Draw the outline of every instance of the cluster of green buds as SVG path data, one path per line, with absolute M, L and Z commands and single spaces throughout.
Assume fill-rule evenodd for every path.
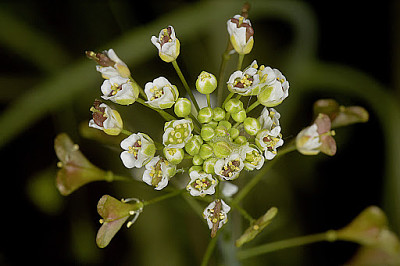
M 177 174 L 185 174 L 188 180 L 185 184 L 186 192 L 195 197 L 206 197 L 210 204 L 204 210 L 203 215 L 214 237 L 218 229 L 227 222 L 230 198 L 238 189 L 235 184 L 230 182 L 240 177 L 242 171 L 260 170 L 264 164 L 279 155 L 278 149 L 284 144 L 280 123 L 281 114 L 274 107 L 282 103 L 288 95 L 289 83 L 279 70 L 263 65 L 259 66 L 256 60 L 242 70 L 243 55 L 250 53 L 254 43 L 254 31 L 247 16 L 237 15 L 227 21 L 230 45 L 227 49 L 227 53 L 237 52 L 239 60 L 236 71 L 231 74 L 228 80 L 223 79 L 224 75 L 218 74 L 219 80 L 211 73 L 202 70 L 193 86 L 207 101 L 207 105 L 201 108 L 193 94 L 193 90 L 186 81 L 176 60 L 180 53 L 180 43 L 172 26 L 161 30 L 158 38 L 154 35 L 150 40 L 158 48 L 160 59 L 173 65 L 189 98 L 178 97 L 185 94 L 181 87 L 170 83 L 166 77 L 159 77 L 146 83 L 143 90 L 133 78 L 127 66 L 116 54 L 113 49 L 100 53 L 86 52 L 87 56 L 98 64 L 96 69 L 105 79 L 101 87 L 102 99 L 119 105 L 130 105 L 137 102 L 158 112 L 167 122 L 159 130 L 163 130 L 162 139 L 155 140 L 145 133 L 139 132 L 133 133 L 124 128 L 123 120 L 118 112 L 105 103 L 96 99 L 91 109 L 92 115 L 89 126 L 103 131 L 109 135 L 125 134 L 127 137 L 120 142 L 121 151 L 120 156 L 123 165 L 127 168 L 145 168 L 141 180 L 156 190 L 163 190 Z M 314 155 L 321 151 L 329 155 L 336 154 L 336 145 L 331 128 L 335 124 L 333 120 L 340 108 L 342 123 L 346 118 L 343 109 L 328 101 L 330 114 L 322 114 L 324 110 L 320 110 L 313 124 L 300 132 L 295 140 L 291 141 L 287 150 L 298 150 L 301 154 Z M 100 242 L 103 248 L 130 215 L 134 215 L 134 221 L 145 206 L 137 199 L 134 204 L 129 204 L 125 201 L 120 202 L 108 196 L 101 201 L 101 214 L 104 218 Z M 218 96 L 226 94 L 225 100 L 217 98 L 218 106 L 212 106 L 210 98 L 215 90 L 218 90 Z M 83 182 L 75 182 L 65 194 L 70 192 Z M 119 206 L 120 211 L 115 214 L 107 209 Z M 115 224 L 113 216 L 122 217 Z M 64 171 L 60 183 L 67 178 Z M 111 225 L 113 229 L 111 234 L 107 230 Z M 259 227 L 265 226 L 267 222 L 260 223 Z M 255 236 L 254 230 L 247 234 Z M 241 241 L 249 241 L 247 237 Z

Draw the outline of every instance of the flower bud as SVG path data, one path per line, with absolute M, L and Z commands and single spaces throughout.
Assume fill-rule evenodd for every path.
M 167 160 L 171 163 L 176 165 L 180 163 L 183 159 L 184 157 L 184 153 L 183 149 L 179 148 L 171 148 L 165 147 L 163 150 L 164 155 Z
M 93 119 L 89 121 L 89 126 L 95 128 L 102 130 L 109 135 L 119 135 L 123 128 L 123 123 L 119 113 L 100 101 L 96 100 L 90 110 L 93 115 Z
M 246 142 L 247 144 L 247 140 L 245 136 L 238 136 L 234 141 L 234 143 L 241 145 L 245 144 Z
M 213 109 L 213 120 L 216 121 L 220 121 L 224 119 L 225 119 L 225 112 L 221 107 L 217 107 Z
M 229 135 L 232 139 L 232 140 L 236 139 L 239 135 L 240 131 L 236 128 L 231 128 L 229 131 Z
M 215 132 L 216 136 L 223 137 L 227 135 L 228 133 L 228 131 L 224 126 L 218 125 L 215 130 Z
M 225 110 L 229 113 L 236 113 L 243 109 L 243 101 L 242 103 L 239 99 L 233 98 L 235 99 L 230 99 L 230 100 L 226 102 L 225 106 Z
M 261 126 L 260 122 L 256 119 L 251 117 L 247 117 L 244 121 L 243 123 L 245 131 L 250 135 L 252 135 L 252 136 L 256 135 L 261 128 Z
M 204 71 L 202 71 L 198 77 L 195 84 L 198 91 L 203 94 L 209 94 L 213 92 L 216 89 L 217 85 L 217 81 L 216 77 L 212 74 Z
M 186 98 L 177 98 L 179 99 L 175 102 L 174 109 L 175 114 L 179 117 L 184 117 L 188 116 L 191 112 L 191 102 Z
M 212 139 L 214 137 L 215 133 L 214 129 L 208 126 L 203 126 L 201 130 L 201 136 L 204 141 L 208 141 Z
M 211 157 L 204 161 L 203 165 L 203 169 L 206 173 L 211 174 L 215 174 L 214 168 L 215 164 L 216 163 L 218 159 L 213 157 Z
M 218 126 L 222 126 L 226 128 L 226 130 L 230 130 L 232 126 L 232 125 L 229 121 L 225 120 L 223 120 L 219 122 L 218 125 Z
M 225 158 L 229 156 L 231 154 L 232 150 L 231 146 L 226 142 L 222 141 L 218 141 L 220 142 L 213 143 L 211 144 L 213 149 L 214 155 L 218 158 Z
M 200 156 L 201 155 L 196 154 L 195 156 L 194 154 L 192 161 L 193 165 L 198 165 L 198 166 L 202 165 L 204 161 Z
M 244 121 L 246 119 L 247 115 L 245 110 L 240 110 L 240 111 L 236 113 L 232 113 L 231 116 L 235 121 L 240 123 Z
M 151 37 L 151 41 L 157 48 L 159 52 L 159 55 L 162 60 L 166 62 L 170 62 L 175 61 L 178 56 L 179 56 L 180 50 L 180 43 L 178 39 L 176 38 L 174 29 L 171 25 L 166 28 L 161 30 L 159 34 L 159 37 L 153 36 Z
M 203 126 L 208 126 L 214 129 L 218 126 L 218 122 L 216 121 L 212 121 L 208 123 L 203 124 L 205 125 Z
M 190 167 L 188 171 L 189 173 L 189 175 L 192 171 L 196 171 L 199 172 L 203 170 L 203 168 L 204 167 L 195 165 L 191 167 Z
M 253 34 L 254 36 L 254 31 L 252 27 L 249 19 L 247 19 L 240 15 L 236 15 L 227 21 L 227 29 L 230 36 L 230 41 L 237 53 L 242 54 L 249 54 L 252 49 L 254 43 Z
M 205 160 L 212 156 L 213 154 L 213 148 L 208 144 L 203 144 L 200 149 L 199 154 L 202 159 Z
M 198 135 L 196 135 L 189 139 L 185 145 L 185 149 L 188 154 L 192 156 L 193 156 L 199 153 L 202 142 L 197 138 L 195 137 Z
M 207 123 L 212 121 L 213 116 L 213 112 L 212 108 L 208 107 L 205 107 L 201 109 L 200 108 L 197 118 L 200 123 Z

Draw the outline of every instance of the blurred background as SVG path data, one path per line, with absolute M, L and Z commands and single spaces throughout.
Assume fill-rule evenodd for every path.
M 192 87 L 201 70 L 217 74 L 227 42 L 226 21 L 241 10 L 244 1 L 128 1 L 118 0 L 49 2 L 43 1 L 4 0 L 0 4 L 0 57 L 2 61 L 0 77 L 0 146 L 2 173 L 1 210 L 2 240 L 0 244 L 0 265 L 22 265 L 29 253 L 29 261 L 47 265 L 194 265 L 200 264 L 209 240 L 209 230 L 180 197 L 149 206 L 130 229 L 123 228 L 106 249 L 99 249 L 94 241 L 99 225 L 96 203 L 104 193 L 119 198 L 133 197 L 149 199 L 159 195 L 149 186 L 136 183 L 92 183 L 63 198 L 54 185 L 58 162 L 53 149 L 54 137 L 61 132 L 68 133 L 88 159 L 100 168 L 124 175 L 132 175 L 119 160 L 119 138 L 96 140 L 86 126 L 91 114 L 89 109 L 95 99 L 100 97 L 101 76 L 95 71 L 95 63 L 85 58 L 84 50 L 100 51 L 111 48 L 128 64 L 134 78 L 141 86 L 159 76 L 165 76 L 174 84 L 181 84 L 171 65 L 160 60 L 150 38 L 168 25 L 173 25 L 181 42 L 181 53 L 177 61 Z M 340 228 L 345 225 L 368 205 L 377 205 L 387 212 L 392 230 L 400 232 L 400 192 L 399 146 L 400 115 L 398 102 L 400 94 L 399 1 L 381 1 L 379 5 L 362 4 L 358 1 L 335 2 L 313 1 L 249 1 L 252 7 L 249 14 L 255 33 L 254 50 L 244 58 L 244 67 L 256 59 L 260 63 L 280 69 L 290 82 L 290 96 L 277 109 L 281 114 L 282 133 L 288 141 L 312 121 L 312 103 L 319 98 L 334 98 L 342 105 L 363 105 L 370 113 L 370 122 L 337 129 L 338 153 L 332 158 L 321 154 L 312 157 L 293 152 L 275 164 L 264 179 L 244 201 L 243 205 L 253 217 L 260 217 L 271 205 L 279 208 L 278 218 L 247 247 L 278 240 Z M 241 261 L 242 265 L 339 265 L 349 260 L 359 247 L 355 243 L 338 242 L 315 244 L 276 252 Z M 129 130 L 146 132 L 155 139 L 161 139 L 163 120 L 155 113 L 136 104 L 128 107 L 117 106 Z M 224 253 L 217 249 L 210 265 L 222 265 Z M 228 64 L 226 79 L 236 66 L 236 54 Z M 237 181 L 239 185 L 252 178 L 250 174 Z

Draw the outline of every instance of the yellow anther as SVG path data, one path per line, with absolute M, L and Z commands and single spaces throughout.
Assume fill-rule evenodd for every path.
M 258 225 L 254 225 L 253 228 L 255 230 L 259 230 L 259 226 Z
M 217 218 L 213 218 L 212 221 L 212 223 L 217 223 L 218 221 L 218 219 Z
M 99 219 L 99 223 L 102 224 L 104 223 L 104 220 L 103 219 Z
M 62 168 L 63 166 L 63 164 L 60 160 L 57 164 L 58 169 L 59 168 Z

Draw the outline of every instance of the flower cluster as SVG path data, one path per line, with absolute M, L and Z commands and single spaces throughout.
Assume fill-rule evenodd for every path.
M 194 197 L 201 197 L 210 204 L 202 212 L 213 238 L 219 229 L 228 221 L 229 205 L 232 195 L 239 189 L 232 181 L 238 179 L 243 171 L 251 171 L 260 170 L 264 165 L 278 156 L 284 143 L 280 122 L 281 115 L 275 108 L 289 96 L 289 83 L 286 78 L 278 69 L 258 64 L 256 60 L 242 70 L 243 57 L 251 51 L 254 44 L 254 31 L 247 15 L 236 15 L 227 21 L 230 44 L 225 53 L 238 53 L 238 67 L 225 81 L 222 74 L 219 81 L 214 74 L 204 71 L 199 74 L 193 87 L 207 99 L 207 106 L 200 108 L 176 61 L 180 53 L 180 44 L 173 25 L 161 30 L 158 37 L 152 36 L 151 41 L 156 47 L 162 60 L 172 64 L 182 82 L 183 87 L 171 84 L 167 78 L 161 76 L 144 84 L 144 90 L 132 77 L 129 68 L 116 54 L 113 49 L 99 53 L 90 51 L 85 54 L 97 63 L 96 70 L 101 73 L 104 81 L 100 88 L 103 100 L 122 105 L 130 105 L 137 102 L 158 112 L 166 121 L 159 129 L 163 131 L 162 139 L 154 140 L 148 134 L 141 132 L 133 133 L 124 128 L 123 120 L 118 112 L 99 100 L 95 100 L 91 108 L 92 118 L 89 122 L 89 126 L 100 130 L 109 135 L 125 134 L 127 137 L 120 142 L 122 164 L 127 168 L 145 168 L 141 180 L 156 190 L 161 190 L 167 187 L 177 173 L 186 175 L 185 192 Z M 302 130 L 293 141 L 289 142 L 284 152 L 297 149 L 301 153 L 307 155 L 315 155 L 321 152 L 333 156 L 336 152 L 333 125 L 357 122 L 356 114 L 362 114 L 359 109 L 343 109 L 326 99 L 330 113 L 326 112 L 326 102 L 320 103 L 315 109 L 317 113 L 312 125 Z M 147 203 L 136 199 L 134 205 L 106 196 L 99 203 L 99 212 L 103 219 L 103 225 L 98 237 L 99 246 L 105 247 L 128 217 L 134 215 L 134 220 L 129 223 L 128 228 L 134 221 Z M 259 234 L 258 228 L 264 228 L 276 214 L 277 209 L 273 209 L 257 221 L 255 227 L 248 230 L 238 243 L 245 243 Z M 223 104 L 211 107 L 210 95 L 217 89 L 219 95 L 227 94 L 224 101 L 217 99 Z M 185 89 L 190 98 L 178 97 L 185 94 Z M 340 117 L 339 122 L 335 123 L 334 117 Z M 245 109 L 244 102 L 250 107 Z

